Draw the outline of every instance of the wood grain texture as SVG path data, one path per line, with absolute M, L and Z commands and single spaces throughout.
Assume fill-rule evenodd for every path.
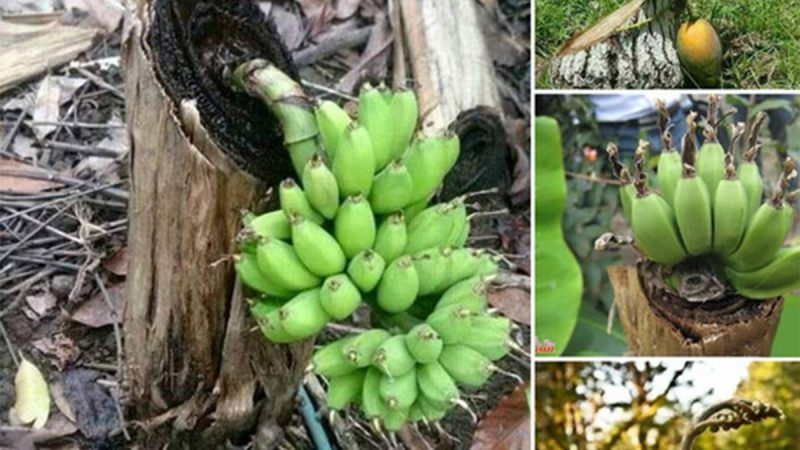
M 150 419 L 145 448 L 158 448 L 166 443 L 188 445 L 192 448 L 210 448 L 243 431 L 255 427 L 258 421 L 275 421 L 287 415 L 312 349 L 312 340 L 293 345 L 270 345 L 253 327 L 241 290 L 235 287 L 235 276 L 229 256 L 236 252 L 235 236 L 240 226 L 240 210 L 253 207 L 265 187 L 232 163 L 210 137 L 191 101 L 176 102 L 168 97 L 153 70 L 153 59 L 143 37 L 147 30 L 146 18 L 133 15 L 121 57 L 126 69 L 126 107 L 131 146 L 131 175 L 128 295 L 124 324 L 126 364 L 125 376 L 133 418 Z M 256 391 L 264 388 L 267 400 L 256 403 Z
M 648 0 L 645 4 L 624 23 L 625 27 L 651 19 L 646 25 L 627 31 L 615 33 L 586 49 L 554 57 L 549 71 L 554 87 L 572 89 L 668 89 L 681 87 L 683 83 L 683 76 L 674 41 L 677 25 L 673 9 L 673 0 Z
M 640 281 L 640 272 L 635 266 L 613 266 L 608 268 L 608 274 L 615 292 L 615 302 L 623 328 L 628 340 L 629 354 L 636 356 L 769 356 L 782 309 L 783 299 L 756 302 L 743 300 L 728 303 L 731 307 L 715 311 L 704 310 L 699 307 L 692 309 L 677 306 L 682 302 L 676 298 L 663 298 L 651 288 L 649 296 Z
M 500 111 L 500 102 L 497 90 L 492 60 L 488 53 L 482 32 L 479 25 L 475 2 L 459 0 L 399 0 L 405 39 L 416 85 L 416 91 L 419 99 L 423 129 L 440 130 L 447 128 L 461 112 L 481 106 Z
M 12 33 L 12 28 L 17 29 L 23 26 L 0 23 L 0 44 L 3 48 L 0 60 L 0 94 L 20 83 L 75 59 L 80 54 L 90 48 L 98 30 L 77 27 L 56 25 L 35 25 L 27 26 L 31 31 L 24 33 Z

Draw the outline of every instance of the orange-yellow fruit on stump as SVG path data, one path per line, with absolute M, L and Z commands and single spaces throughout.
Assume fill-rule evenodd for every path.
M 684 68 L 687 72 L 700 87 L 715 87 L 718 83 L 720 77 L 722 58 L 722 48 L 720 40 L 713 26 L 706 19 L 699 19 L 682 23 L 677 35 L 677 48 L 679 57 Z

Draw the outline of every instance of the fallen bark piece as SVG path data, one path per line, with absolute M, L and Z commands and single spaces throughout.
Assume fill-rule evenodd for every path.
M 649 281 L 652 277 L 645 268 L 630 266 L 612 266 L 607 270 L 615 292 L 615 302 L 623 328 L 628 340 L 629 354 L 637 356 L 769 356 L 783 306 L 783 298 L 761 301 L 749 300 L 737 295 L 713 302 L 701 303 L 692 303 L 677 296 L 664 287 Z
M 94 37 L 98 34 L 98 30 L 67 26 L 56 26 L 41 34 L 35 34 L 31 38 L 8 45 L 3 51 L 3 58 L 0 58 L 0 93 L 9 89 L 48 70 L 55 68 L 72 60 L 91 47 Z
M 683 84 L 683 76 L 675 45 L 674 38 L 677 28 L 672 0 L 633 0 L 599 22 L 594 26 L 567 41 L 553 60 L 550 70 L 551 81 L 555 87 L 578 89 L 630 89 L 677 88 Z

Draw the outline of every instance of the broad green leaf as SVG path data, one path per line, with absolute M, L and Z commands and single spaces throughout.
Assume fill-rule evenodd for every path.
M 800 356 L 800 296 L 796 296 L 786 295 L 780 321 L 773 344 L 771 356 L 776 357 L 795 357 Z
M 540 343 L 548 340 L 554 343 L 555 349 L 554 355 L 560 355 L 566 348 L 577 322 L 581 299 L 583 284 L 580 266 L 564 239 L 562 224 L 566 195 L 566 184 L 563 163 L 560 131 L 557 121 L 548 117 L 537 117 L 535 124 L 535 197 L 536 201 L 535 220 L 536 245 L 535 252 L 535 273 L 536 287 L 535 306 L 536 336 Z
M 16 416 L 22 424 L 28 424 L 32 423 L 32 428 L 37 429 L 42 428 L 46 423 L 49 415 L 50 407 L 50 401 L 48 385 L 42 374 L 36 366 L 20 355 L 21 361 L 15 379 L 15 392 L 16 400 L 14 408 Z
M 627 349 L 627 342 L 622 330 L 619 320 L 615 321 L 611 334 L 607 333 L 607 316 L 586 302 L 583 303 L 577 325 L 564 355 L 569 356 L 622 356 Z

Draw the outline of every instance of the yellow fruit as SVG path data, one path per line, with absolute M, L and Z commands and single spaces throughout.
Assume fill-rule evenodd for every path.
M 683 23 L 678 31 L 676 40 L 678 53 L 683 67 L 696 84 L 700 87 L 714 87 L 718 84 L 721 70 L 722 56 L 722 48 L 720 40 L 713 26 L 706 19 L 698 19 Z

